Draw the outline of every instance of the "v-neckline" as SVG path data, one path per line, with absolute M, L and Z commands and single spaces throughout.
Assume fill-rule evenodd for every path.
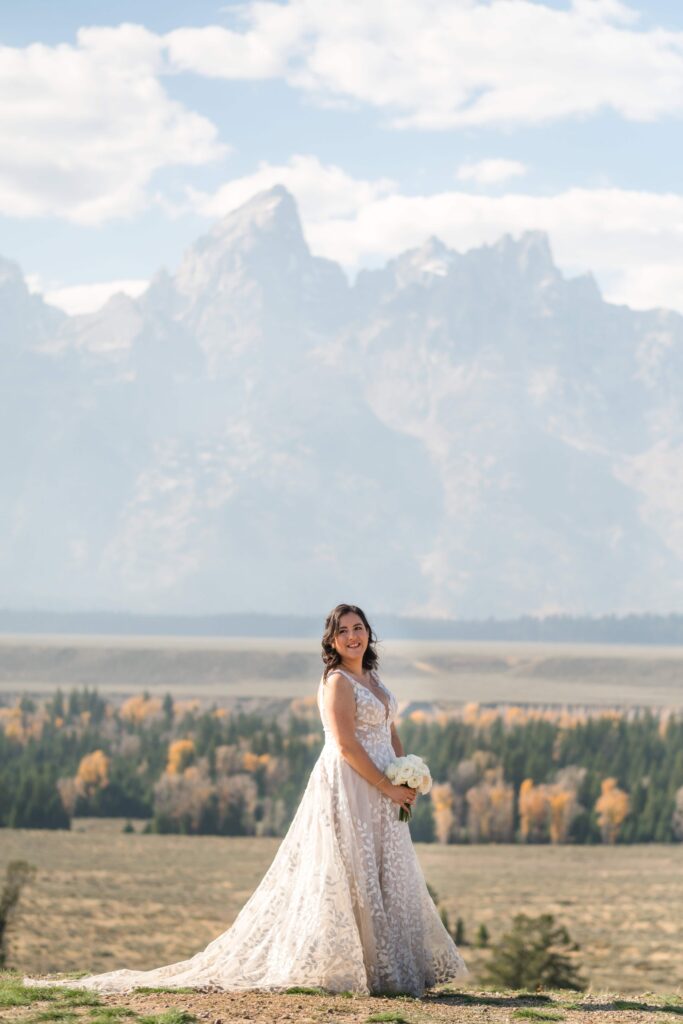
M 353 682 L 368 692 L 382 707 L 385 712 L 385 722 L 388 722 L 391 704 L 391 698 L 378 677 L 377 676 L 378 685 L 387 695 L 387 704 L 374 692 L 367 686 L 356 679 L 348 671 L 338 667 L 337 670 L 341 672 L 345 675 Z

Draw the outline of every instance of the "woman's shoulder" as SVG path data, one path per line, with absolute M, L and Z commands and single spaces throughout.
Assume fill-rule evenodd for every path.
M 347 672 L 340 668 L 333 668 L 328 674 L 324 682 L 325 688 L 345 692 L 353 693 L 355 698 L 357 683 Z
M 327 685 L 331 684 L 334 685 L 344 685 L 344 682 L 351 686 L 351 679 L 344 671 L 338 668 L 334 668 L 325 676 L 323 676 L 323 682 Z
M 329 699 L 334 700 L 341 699 L 345 701 L 351 701 L 356 702 L 356 688 L 353 684 L 351 679 L 342 670 L 334 669 L 329 672 L 327 676 L 323 678 L 322 692 L 327 694 Z

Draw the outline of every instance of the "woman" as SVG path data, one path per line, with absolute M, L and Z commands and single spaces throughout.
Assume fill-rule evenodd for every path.
M 407 824 L 398 820 L 399 807 L 414 804 L 416 790 L 392 784 L 383 771 L 403 750 L 394 722 L 398 703 L 378 678 L 375 637 L 361 608 L 341 603 L 327 617 L 322 643 L 323 673 L 317 696 L 326 741 L 291 825 L 268 871 L 229 929 L 189 960 L 148 971 L 119 970 L 63 983 L 105 992 L 123 992 L 141 986 L 197 987 L 227 990 L 260 989 L 280 990 L 295 986 L 313 986 L 336 992 L 423 994 L 426 987 L 467 975 L 465 964 L 439 917 L 419 867 Z

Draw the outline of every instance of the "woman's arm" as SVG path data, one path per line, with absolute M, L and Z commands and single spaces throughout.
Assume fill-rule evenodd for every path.
M 324 694 L 325 708 L 333 736 L 342 756 L 363 778 L 397 803 L 402 804 L 413 800 L 415 791 L 409 788 L 394 786 L 374 763 L 355 735 L 355 717 L 356 713 L 355 698 L 352 685 L 346 677 L 338 673 L 332 673 L 324 683 Z
M 391 740 L 392 746 L 397 757 L 401 757 L 404 756 L 404 749 L 396 728 L 395 724 L 391 723 Z

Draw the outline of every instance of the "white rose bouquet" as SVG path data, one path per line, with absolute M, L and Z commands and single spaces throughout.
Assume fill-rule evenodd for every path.
M 415 754 L 410 754 L 398 758 L 389 764 L 385 770 L 385 774 L 394 785 L 402 785 L 416 789 L 421 795 L 429 792 L 432 786 L 432 780 L 429 768 L 425 761 Z M 412 816 L 412 809 L 401 806 L 399 814 L 399 821 L 409 821 Z

